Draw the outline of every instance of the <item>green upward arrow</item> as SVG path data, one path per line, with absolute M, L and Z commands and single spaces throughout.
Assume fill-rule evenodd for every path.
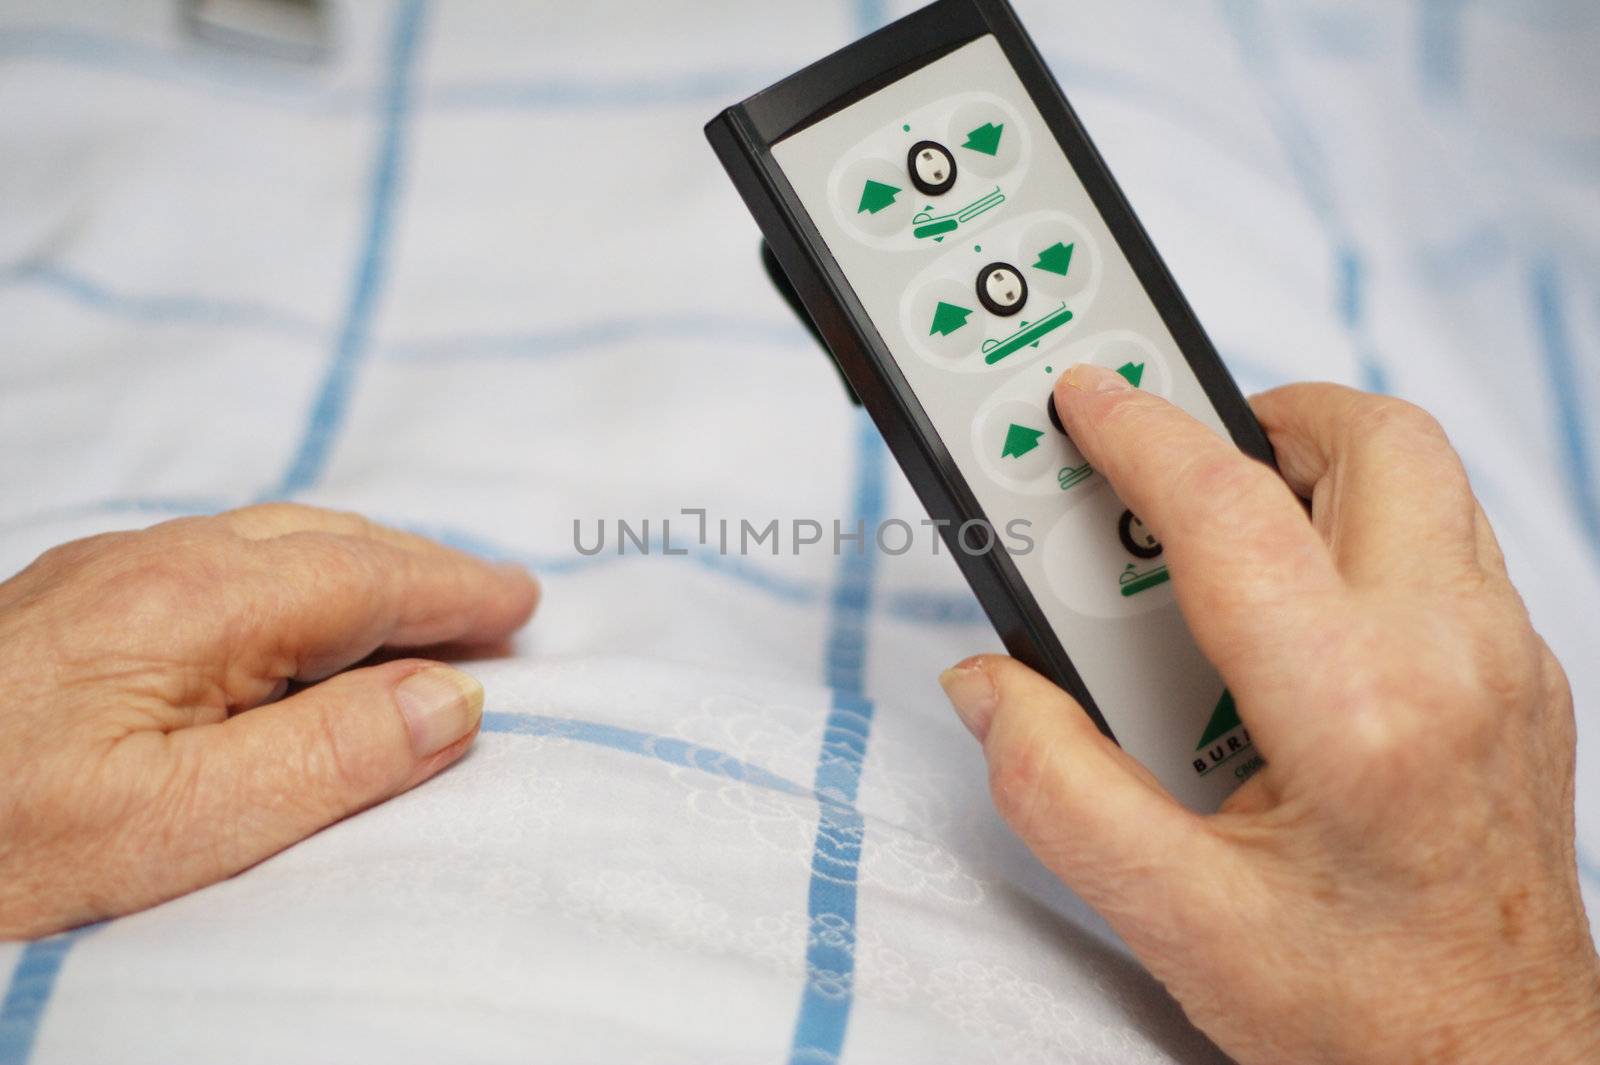
M 1039 440 L 1044 436 L 1043 432 L 1012 423 L 1009 429 L 1001 457 L 1022 457 L 1039 446 Z
M 1242 722 L 1237 710 L 1236 703 L 1230 691 L 1225 690 L 1195 750 L 1202 751 L 1208 746 L 1228 733 L 1241 726 Z
M 857 213 L 866 213 L 875 214 L 894 203 L 897 196 L 902 190 L 896 187 L 868 179 L 865 183 Z
M 968 149 L 992 156 L 996 155 L 1003 130 L 1003 125 L 986 124 L 970 132 L 962 147 Z
M 1076 244 L 1065 244 L 1058 242 L 1040 253 L 1034 268 L 1040 270 L 1064 276 L 1068 274 Z
M 948 335 L 964 326 L 973 310 L 941 301 L 936 308 L 929 335 Z
M 1129 362 L 1118 368 L 1117 372 L 1136 388 L 1140 386 L 1146 363 L 1136 363 Z

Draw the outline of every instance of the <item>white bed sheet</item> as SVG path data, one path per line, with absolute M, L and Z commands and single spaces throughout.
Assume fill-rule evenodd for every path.
M 195 896 L 66 938 L 0 946 L 0 1065 L 180 1061 L 1200 1061 L 1215 1055 L 1098 921 L 1033 863 L 989 812 L 980 761 L 934 685 L 939 668 L 997 643 L 949 559 L 926 556 L 583 557 L 572 549 L 572 519 L 642 519 L 705 506 L 713 520 L 923 516 L 880 442 L 759 272 L 755 230 L 699 134 L 709 115 L 903 10 L 878 3 L 345 3 L 336 60 L 311 69 L 244 59 L 185 41 L 168 3 L 14 0 L 0 8 L 0 573 L 63 539 L 276 497 L 350 508 L 540 570 L 548 599 L 512 661 L 482 667 L 492 717 L 475 753 L 441 779 Z M 1389 390 L 1434 409 L 1463 452 L 1535 618 L 1571 672 L 1580 716 L 1579 833 L 1587 897 L 1600 901 L 1600 488 L 1595 471 L 1600 358 L 1600 10 L 1581 0 L 1368 0 L 1340 3 L 1020 0 L 1021 12 L 1244 387 L 1317 377 Z

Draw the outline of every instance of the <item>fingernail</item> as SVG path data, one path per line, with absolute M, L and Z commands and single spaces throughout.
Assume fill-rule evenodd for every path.
M 1130 390 L 1132 386 L 1121 374 L 1107 368 L 1089 364 L 1077 364 L 1070 368 L 1065 375 L 1066 383 L 1071 387 L 1080 391 L 1098 393 L 1105 393 Z
M 958 716 L 970 732 L 981 742 L 986 735 L 998 701 L 997 692 L 987 673 L 976 660 L 968 660 L 944 672 L 939 679 Z
M 468 735 L 481 717 L 484 694 L 481 685 L 473 678 L 457 670 L 441 665 L 425 667 L 405 678 L 395 689 L 395 699 L 407 726 L 414 755 L 420 759 L 430 757 Z

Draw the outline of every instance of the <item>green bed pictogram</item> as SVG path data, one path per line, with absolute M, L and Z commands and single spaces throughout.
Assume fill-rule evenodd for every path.
M 998 184 L 992 191 L 953 212 L 942 215 L 934 215 L 932 205 L 915 215 L 912 220 L 914 237 L 921 239 L 933 238 L 937 241 L 947 234 L 1005 202 L 1006 197 Z
M 1119 578 L 1120 593 L 1126 599 L 1170 581 L 1170 576 L 1167 566 L 1163 564 L 1145 572 L 1138 571 L 1134 565 L 1129 563 Z
M 1087 462 L 1077 467 L 1062 467 L 1057 474 L 1058 485 L 1062 491 L 1067 491 L 1086 480 L 1095 472 Z
M 988 365 L 993 365 L 1019 350 L 1037 343 L 1044 337 L 1072 320 L 1074 314 L 1063 304 L 1044 317 L 1031 324 L 1025 322 L 1020 330 L 1006 338 L 985 341 L 982 347 Z

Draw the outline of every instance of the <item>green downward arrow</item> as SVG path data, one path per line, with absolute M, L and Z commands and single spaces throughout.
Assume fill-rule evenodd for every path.
M 1065 244 L 1058 242 L 1040 253 L 1033 268 L 1063 276 L 1068 274 L 1076 244 Z
M 942 335 L 947 336 L 964 326 L 973 310 L 941 301 L 936 308 L 929 335 Z
M 866 213 L 875 214 L 894 203 L 897 196 L 902 190 L 896 187 L 868 179 L 865 183 L 857 213 Z
M 1044 436 L 1043 431 L 1029 428 L 1013 423 L 1009 429 L 1001 457 L 1022 457 L 1038 447 L 1040 439 Z
M 1118 368 L 1117 372 L 1136 388 L 1140 386 L 1146 363 L 1136 363 L 1129 362 Z
M 991 156 L 996 156 L 1004 125 L 986 124 L 970 132 L 962 147 Z
M 1195 750 L 1202 751 L 1208 746 L 1228 733 L 1241 726 L 1242 722 L 1237 710 L 1236 703 L 1230 691 L 1225 690 Z

